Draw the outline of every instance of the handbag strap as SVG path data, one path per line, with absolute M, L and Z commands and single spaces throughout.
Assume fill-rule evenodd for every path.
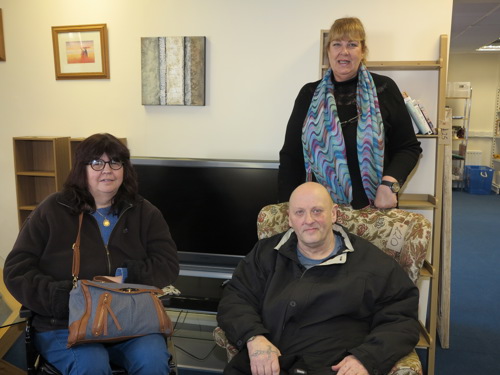
M 81 229 L 83 218 L 83 212 L 79 213 L 79 218 L 78 231 L 75 243 L 73 245 L 73 259 L 72 270 L 73 288 L 77 288 L 77 284 L 80 266 L 80 247 Z

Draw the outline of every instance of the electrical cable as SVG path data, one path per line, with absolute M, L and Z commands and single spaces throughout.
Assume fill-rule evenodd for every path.
M 215 349 L 217 346 L 215 343 L 213 346 L 207 354 L 203 357 L 199 357 L 191 353 L 185 349 L 174 343 L 174 347 L 177 349 L 181 350 L 183 352 L 187 355 L 197 360 L 202 361 L 206 360 L 212 353 Z
M 174 347 L 179 350 L 183 352 L 190 357 L 197 360 L 202 361 L 206 360 L 213 352 L 217 346 L 217 344 L 214 344 L 207 354 L 204 356 L 200 356 L 202 357 L 197 356 L 175 343 L 175 340 L 173 340 Z M 180 310 L 178 314 L 174 324 L 173 330 L 175 333 L 177 325 L 180 324 L 180 325 L 185 324 L 187 318 L 189 313 L 189 311 L 185 310 Z M 198 331 L 200 332 L 202 331 L 201 326 L 201 324 L 198 324 Z M 183 317 L 181 320 L 181 315 L 183 315 Z M 174 336 L 171 337 L 174 338 Z

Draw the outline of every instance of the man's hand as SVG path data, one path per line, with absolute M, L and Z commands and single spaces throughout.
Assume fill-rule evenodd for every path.
M 279 375 L 280 369 L 278 358 L 281 354 L 278 348 L 277 348 L 268 340 L 263 335 L 259 335 L 247 343 L 248 352 L 250 360 L 252 375 Z
M 352 355 L 349 355 L 336 365 L 332 366 L 332 371 L 337 371 L 337 375 L 370 375 L 366 369 L 356 357 Z

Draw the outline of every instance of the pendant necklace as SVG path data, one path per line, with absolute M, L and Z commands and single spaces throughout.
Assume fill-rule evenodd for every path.
M 339 123 L 342 127 L 352 122 L 361 116 L 359 115 L 361 114 L 357 114 L 357 115 L 353 117 L 348 120 L 344 121 L 340 121 Z
M 104 227 L 109 227 L 110 225 L 110 221 L 105 217 L 107 216 L 105 216 L 96 209 L 96 212 L 104 219 L 102 223 Z

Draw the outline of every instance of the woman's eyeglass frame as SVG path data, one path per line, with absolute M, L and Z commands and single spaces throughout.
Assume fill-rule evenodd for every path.
M 101 171 L 105 169 L 106 164 L 110 164 L 109 165 L 112 170 L 118 170 L 122 168 L 123 166 L 123 162 L 114 160 L 106 161 L 105 161 L 101 159 L 97 159 L 91 161 L 87 163 L 88 166 L 89 164 L 91 168 L 96 171 Z

